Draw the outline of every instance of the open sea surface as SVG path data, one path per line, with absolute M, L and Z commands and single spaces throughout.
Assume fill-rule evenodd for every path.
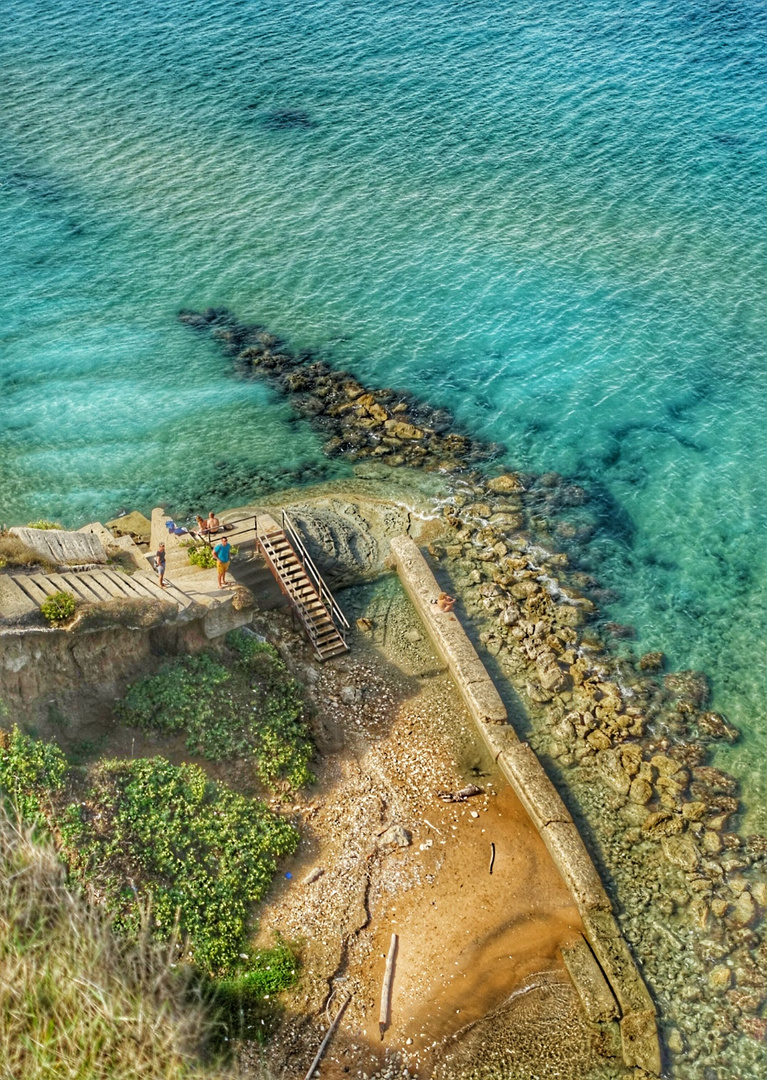
M 176 323 L 178 308 L 223 305 L 377 384 L 404 388 L 452 409 L 468 430 L 507 445 L 511 464 L 539 471 L 557 470 L 583 484 L 606 509 L 595 542 L 601 582 L 618 593 L 610 615 L 637 628 L 636 649 L 662 648 L 676 667 L 699 667 L 712 675 L 716 705 L 745 732 L 743 741 L 719 759 L 743 779 L 750 826 L 767 830 L 767 98 L 767 8 L 762 0 L 511 0 L 184 0 L 6 0 L 0 48 L 3 108 L 0 129 L 0 521 L 19 524 L 41 515 L 74 525 L 166 501 L 167 505 L 220 510 L 270 488 L 334 475 L 313 433 L 261 384 L 236 380 L 214 344 Z

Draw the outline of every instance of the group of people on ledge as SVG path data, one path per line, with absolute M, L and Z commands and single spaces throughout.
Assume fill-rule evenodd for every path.
M 218 574 L 218 588 L 224 588 L 228 586 L 226 575 L 230 565 L 231 557 L 231 546 L 228 539 L 225 535 L 213 548 Z M 225 529 L 213 511 L 210 511 L 207 519 L 203 519 L 201 515 L 196 516 L 198 528 L 196 535 L 201 538 L 209 538 L 216 533 Z M 158 575 L 158 582 L 161 588 L 168 588 L 168 583 L 164 581 L 166 569 L 166 549 L 165 542 L 160 542 L 155 557 L 155 569 Z

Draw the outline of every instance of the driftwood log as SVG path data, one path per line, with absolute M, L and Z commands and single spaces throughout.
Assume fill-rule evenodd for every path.
M 320 1061 L 328 1043 L 331 1037 L 338 1026 L 345 1010 L 351 999 L 351 994 L 348 994 L 342 1002 L 334 1019 L 329 1026 L 325 1035 L 306 1075 L 305 1080 L 310 1080 L 314 1073 Z
M 398 935 L 393 932 L 388 954 L 382 987 L 379 1020 L 379 1032 L 382 1040 L 388 1024 L 390 1011 L 391 993 L 395 959 L 398 945 Z
M 483 789 L 473 784 L 470 784 L 456 792 L 442 791 L 436 792 L 437 797 L 446 802 L 462 802 L 469 798 L 483 793 Z

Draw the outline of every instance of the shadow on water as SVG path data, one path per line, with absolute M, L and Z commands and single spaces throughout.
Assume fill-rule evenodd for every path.
M 317 129 L 318 125 L 308 112 L 298 109 L 277 109 L 270 112 L 260 118 L 260 124 L 266 131 L 305 131 Z

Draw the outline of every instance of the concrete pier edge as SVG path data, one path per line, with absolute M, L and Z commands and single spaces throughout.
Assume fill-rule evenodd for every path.
M 577 906 L 583 922 L 585 941 L 563 958 L 589 1016 L 609 1017 L 612 1001 L 618 1003 L 611 1016 L 620 1011 L 621 1046 L 624 1063 L 660 1076 L 661 1056 L 655 1006 L 613 914 L 610 900 L 569 812 L 531 747 L 520 741 L 510 724 L 500 695 L 459 620 L 441 611 L 436 603 L 441 590 L 420 549 L 408 535 L 391 539 L 392 560 L 402 583 L 436 649 L 449 670 L 484 741 L 534 823 Z M 586 942 L 594 963 L 582 952 Z

